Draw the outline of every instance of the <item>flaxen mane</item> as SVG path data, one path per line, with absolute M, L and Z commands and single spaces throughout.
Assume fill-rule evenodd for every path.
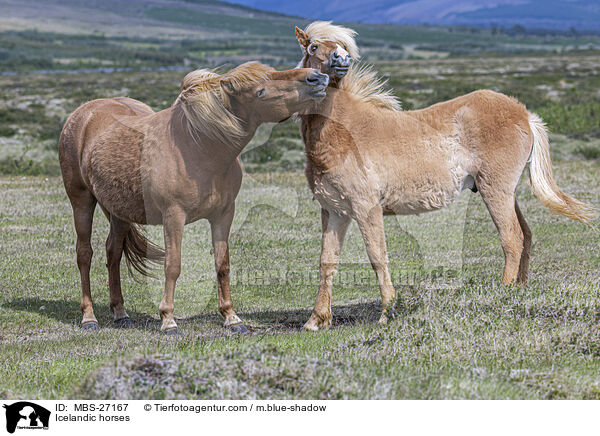
M 341 83 L 341 89 L 361 100 L 384 109 L 395 110 L 401 110 L 401 104 L 397 97 L 393 95 L 391 91 L 384 88 L 388 80 L 378 77 L 370 65 L 362 64 L 363 65 L 351 66 L 346 76 Z
M 256 62 L 248 62 L 241 65 L 225 74 L 220 75 L 211 70 L 201 69 L 191 72 L 184 77 L 181 86 L 181 91 L 174 105 L 180 104 L 186 117 L 191 134 L 195 137 L 201 133 L 214 140 L 230 143 L 232 138 L 240 138 L 245 134 L 240 121 L 229 109 L 229 96 L 224 90 L 222 84 L 226 85 L 235 93 L 267 80 L 271 68 Z
M 393 110 L 401 110 L 401 105 L 398 99 L 392 94 L 390 90 L 385 90 L 384 87 L 387 81 L 378 77 L 376 73 L 369 65 L 364 64 L 359 66 L 352 66 L 346 76 L 341 83 L 341 88 L 361 100 L 372 104 L 381 108 Z M 318 42 L 332 41 L 340 45 L 350 54 L 354 60 L 358 60 L 360 56 L 358 47 L 354 38 L 356 34 L 354 30 L 341 26 L 331 24 L 331 21 L 317 21 L 310 24 L 304 31 L 307 35 L 311 43 Z M 306 51 L 305 47 L 301 46 L 304 52 Z

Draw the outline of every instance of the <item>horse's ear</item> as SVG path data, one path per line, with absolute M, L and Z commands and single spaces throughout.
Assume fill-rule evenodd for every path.
M 310 40 L 307 34 L 301 29 L 296 26 L 295 29 L 295 35 L 301 46 L 305 48 L 309 46 Z
M 223 79 L 220 81 L 220 85 L 223 90 L 226 94 L 233 95 L 238 94 L 238 91 L 235 87 L 231 80 L 226 78 L 227 79 Z

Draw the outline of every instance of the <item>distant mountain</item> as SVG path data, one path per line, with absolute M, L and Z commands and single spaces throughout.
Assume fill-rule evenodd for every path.
M 369 1 L 353 0 L 327 0 L 323 1 L 307 0 L 300 2 L 289 0 L 228 0 L 231 2 L 259 9 L 316 19 L 322 19 L 349 22 L 408 24 L 463 25 L 485 27 L 493 25 L 508 27 L 520 25 L 530 28 L 559 29 L 565 30 L 573 27 L 579 30 L 600 30 L 600 0 L 373 0 Z

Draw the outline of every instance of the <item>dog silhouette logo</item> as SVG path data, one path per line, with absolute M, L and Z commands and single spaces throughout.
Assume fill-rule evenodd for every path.
M 6 410 L 6 428 L 9 433 L 14 433 L 17 428 L 22 429 L 48 429 L 50 416 L 51 412 L 43 407 L 31 402 L 22 401 L 7 405 L 2 405 Z

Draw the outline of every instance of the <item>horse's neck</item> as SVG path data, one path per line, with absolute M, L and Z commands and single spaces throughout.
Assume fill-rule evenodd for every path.
M 309 112 L 301 115 L 301 131 L 305 144 L 305 151 L 312 164 L 326 170 L 333 162 L 331 157 L 340 155 L 346 147 L 344 144 L 352 140 L 349 128 L 349 120 L 347 116 L 347 106 L 352 103 L 342 90 L 341 92 L 336 88 L 332 88 L 325 99 L 319 103 Z

